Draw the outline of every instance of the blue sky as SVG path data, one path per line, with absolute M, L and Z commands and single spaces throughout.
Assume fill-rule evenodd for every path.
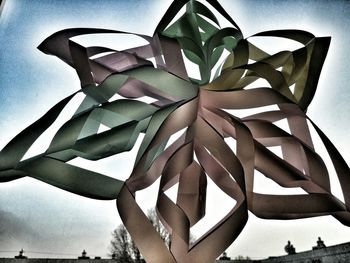
M 0 21 L 0 128 L 0 148 L 21 130 L 34 121 L 44 113 L 56 102 L 79 89 L 79 81 L 75 71 L 58 59 L 41 53 L 36 47 L 49 35 L 61 29 L 72 27 L 95 27 L 116 29 L 151 35 L 154 29 L 171 1 L 132 0 L 126 1 L 98 1 L 94 0 L 78 1 L 31 0 L 33 1 L 7 0 Z M 84 248 L 93 255 L 106 256 L 111 231 L 120 223 L 114 201 L 106 202 L 91 200 L 65 192 L 29 178 L 19 180 L 0 185 L 0 222 L 8 222 L 0 226 L 0 248 L 8 251 L 19 250 L 57 252 L 78 255 Z M 348 135 L 350 131 L 349 114 L 350 110 L 349 71 L 350 59 L 348 52 L 350 45 L 350 1 L 290 1 L 225 0 L 219 1 L 241 28 L 245 37 L 266 30 L 291 28 L 307 30 L 318 36 L 331 36 L 332 40 L 328 56 L 320 80 L 316 95 L 307 113 L 322 129 L 336 145 L 348 163 L 350 159 Z M 291 239 L 299 251 L 309 249 L 315 242 L 319 234 L 327 244 L 349 241 L 346 237 L 350 235 L 350 229 L 327 217 L 289 222 L 259 220 L 251 216 L 246 228 L 228 252 L 232 255 L 242 254 L 257 257 L 282 254 L 285 239 Z M 132 153 L 123 155 L 103 166 L 126 175 L 133 164 L 121 171 L 120 163 L 131 158 Z M 266 244 L 266 232 L 274 239 Z M 108 44 L 113 44 L 113 39 L 107 39 Z M 31 254 L 30 256 L 43 256 L 40 254 Z M 0 252 L 0 257 L 6 254 Z

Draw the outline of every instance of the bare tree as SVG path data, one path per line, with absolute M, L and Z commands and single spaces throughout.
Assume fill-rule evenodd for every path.
M 112 237 L 110 251 L 112 256 L 114 254 L 116 260 L 124 263 L 140 263 L 145 262 L 142 257 L 140 252 L 131 238 L 128 232 L 123 224 L 121 224 L 112 233 Z M 162 239 L 169 249 L 170 245 L 170 234 L 161 222 L 158 217 L 155 209 L 149 209 L 147 215 L 147 216 L 150 221 L 155 229 L 159 234 Z M 193 243 L 195 239 L 192 234 L 190 237 L 190 243 Z
M 157 215 L 157 213 L 155 209 L 149 209 L 148 212 L 147 216 L 155 229 L 159 234 L 162 239 L 169 249 L 170 245 L 170 234 L 161 222 Z
M 118 260 L 118 261 L 127 263 L 131 263 L 135 262 L 133 258 L 132 259 L 133 252 L 133 248 L 131 245 L 132 240 L 131 239 L 129 234 L 124 226 L 125 225 L 119 225 L 117 229 L 116 229 L 112 232 L 111 249 L 111 254 L 114 256 L 112 257 Z
M 112 233 L 112 237 L 110 251 L 117 261 L 128 263 L 140 263 L 144 261 L 140 252 L 131 238 L 124 225 L 120 224 Z M 169 248 L 170 242 L 170 235 L 166 229 L 160 221 L 154 209 L 150 209 L 147 215 L 150 221 L 153 225 L 156 230 L 160 235 L 160 236 Z

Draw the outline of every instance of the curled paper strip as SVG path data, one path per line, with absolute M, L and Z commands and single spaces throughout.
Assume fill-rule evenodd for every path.
M 245 226 L 250 211 L 260 218 L 273 219 L 290 219 L 332 215 L 345 225 L 350 225 L 350 186 L 349 167 L 331 142 L 307 116 L 306 111 L 315 93 L 318 80 L 330 41 L 329 37 L 316 37 L 307 32 L 298 30 L 282 30 L 262 32 L 245 39 L 239 28 L 216 0 L 207 0 L 209 4 L 231 23 L 232 27 L 220 29 L 219 22 L 209 8 L 197 1 L 173 1 L 152 37 L 134 34 L 146 40 L 149 44 L 120 51 L 98 46 L 85 47 L 73 41 L 72 36 L 106 33 L 117 34 L 132 34 L 127 32 L 103 29 L 79 28 L 62 30 L 47 38 L 39 47 L 41 51 L 56 56 L 77 70 L 82 89 L 59 102 L 37 121 L 20 133 L 0 151 L 0 183 L 29 176 L 76 194 L 102 200 L 117 200 L 118 211 L 125 225 L 147 262 L 213 262 L 236 238 Z M 91 160 L 97 160 L 130 150 L 141 132 L 145 135 L 136 158 L 132 174 L 125 182 L 69 164 L 70 160 L 79 157 Z M 193 244 L 189 243 L 190 230 L 205 214 L 207 176 L 232 199 L 232 210 Z M 22 161 L 23 156 L 43 132 L 50 127 L 64 108 L 77 93 L 83 93 L 85 98 L 72 118 L 59 129 L 45 153 Z M 151 186 L 160 176 L 160 185 L 156 207 L 158 216 L 171 235 L 170 249 L 166 246 L 135 200 L 136 192 Z M 342 188 L 345 204 L 332 195 L 327 168 L 321 158 L 315 151 L 310 131 L 311 126 L 316 130 L 331 158 Z M 270 195 L 254 193 L 254 171 L 258 171 L 285 188 L 300 187 L 308 194 L 301 195 Z M 286 38 L 298 42 L 304 46 L 294 51 L 282 51 L 271 55 L 251 43 L 249 39 L 260 37 Z M 277 110 L 266 111 L 241 118 L 230 114 L 228 110 L 252 109 L 265 106 L 276 106 Z M 182 54 L 199 68 L 201 75 L 200 80 L 188 77 Z M 164 192 L 178 183 L 177 202 L 173 202 Z M 266 80 L 270 86 L 253 88 L 248 86 L 261 78 Z M 287 120 L 290 132 L 283 131 L 275 123 L 281 120 Z M 215 73 L 213 69 L 225 51 L 230 53 Z M 233 138 L 237 144 L 236 152 L 225 143 L 225 138 Z M 281 147 L 283 157 L 279 157 L 268 149 L 273 146 Z M 183 130 L 182 135 L 167 147 L 169 137 Z M 173 19 L 185 4 L 187 11 L 172 24 Z M 156 101 L 150 104 L 137 100 L 146 95 Z M 99 124 L 107 126 L 109 130 L 98 133 Z M 125 98 L 111 101 L 115 93 Z

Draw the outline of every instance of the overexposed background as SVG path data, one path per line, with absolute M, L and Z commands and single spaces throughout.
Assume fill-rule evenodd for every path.
M 58 59 L 41 53 L 36 47 L 49 35 L 61 29 L 73 27 L 91 27 L 108 28 L 151 35 L 171 1 L 132 0 L 118 1 L 107 0 L 103 1 L 88 0 L 84 1 L 7 0 L 0 21 L 0 149 L 13 137 L 37 119 L 61 99 L 79 89 L 79 80 L 74 70 Z M 92 256 L 107 256 L 112 230 L 121 222 L 114 201 L 99 201 L 77 196 L 30 178 L 24 178 L 0 185 L 0 257 L 12 256 L 23 247 L 29 257 L 75 257 L 84 249 Z M 261 31 L 277 29 L 302 29 L 319 36 L 332 36 L 331 46 L 321 76 L 315 97 L 307 113 L 332 140 L 348 163 L 350 159 L 348 135 L 350 131 L 349 114 L 350 110 L 349 71 L 350 59 L 348 52 L 350 45 L 350 3 L 346 1 L 295 1 L 221 0 L 221 4 L 241 28 L 245 37 Z M 258 258 L 284 254 L 283 247 L 290 239 L 298 251 L 308 250 L 316 243 L 317 237 L 321 236 L 327 245 L 350 241 L 350 228 L 344 226 L 331 217 L 287 221 L 258 219 L 251 214 L 246 227 L 228 251 L 229 256 L 243 255 Z M 137 144 L 132 151 L 92 163 L 77 159 L 74 163 L 120 179 L 126 179 L 131 171 L 137 148 Z M 225 196 L 217 191 L 211 184 L 208 191 L 208 215 L 206 223 L 195 227 L 194 232 L 197 236 L 205 230 L 204 226 L 211 225 L 225 214 L 232 205 Z M 119 49 L 143 43 L 139 38 L 130 36 L 117 39 L 106 35 L 98 38 L 78 38 L 78 42 L 111 46 Z M 137 200 L 145 211 L 155 203 L 154 191 L 157 187 L 156 183 L 153 188 L 137 195 Z M 282 190 L 261 178 L 260 190 L 267 193 Z M 28 154 L 34 154 L 43 149 L 50 135 L 46 136 Z M 67 109 L 58 122 L 62 124 L 72 112 L 79 97 Z M 278 43 L 269 42 L 267 49 L 281 48 Z

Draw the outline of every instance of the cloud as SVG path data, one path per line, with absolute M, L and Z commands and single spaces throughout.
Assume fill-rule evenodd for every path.
M 2 251 L 13 251 L 14 248 L 18 248 L 19 251 L 24 244 L 31 240 L 36 239 L 38 236 L 28 224 L 24 219 L 19 217 L 12 213 L 6 211 L 0 210 L 0 246 Z M 2 254 L 0 256 L 8 256 Z

